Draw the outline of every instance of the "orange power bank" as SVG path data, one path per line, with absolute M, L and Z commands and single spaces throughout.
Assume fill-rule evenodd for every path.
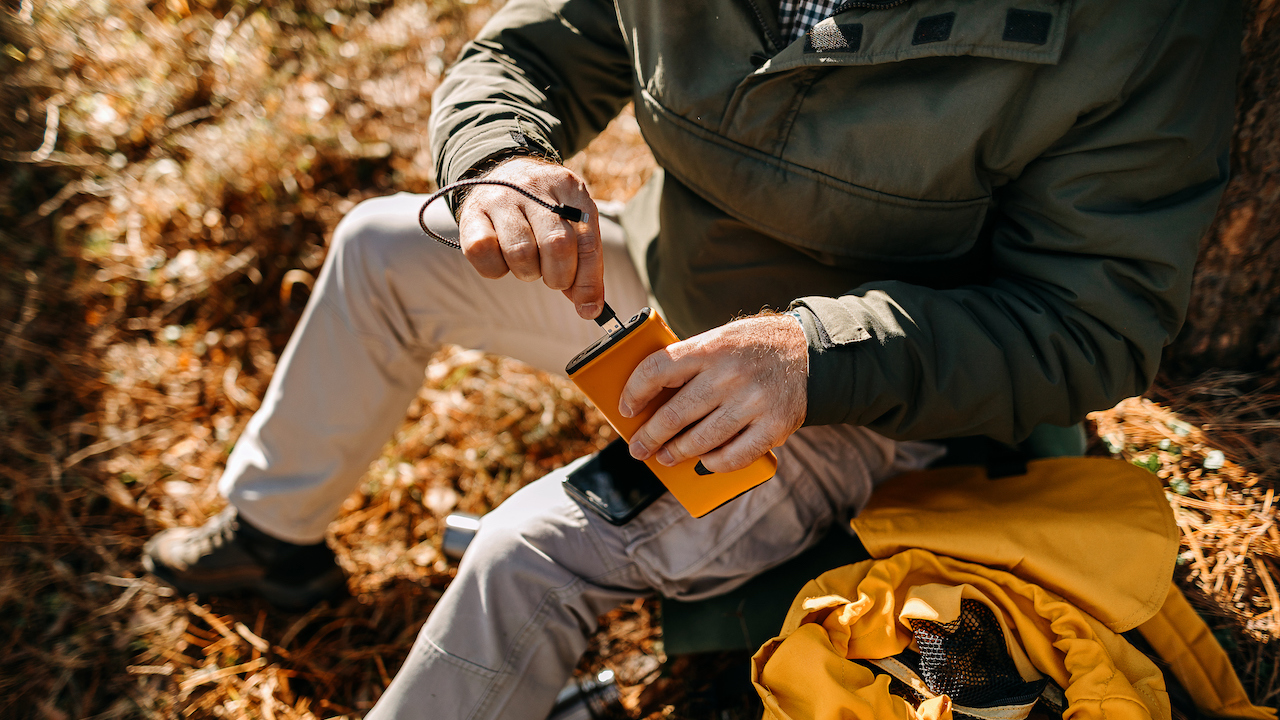
M 676 393 L 676 389 L 664 389 L 643 411 L 631 418 L 622 417 L 618 410 L 619 397 L 633 370 L 648 356 L 679 340 L 657 313 L 646 307 L 623 324 L 623 329 L 601 338 L 572 359 L 565 370 L 570 378 L 602 412 L 613 427 L 627 442 L 658 408 Z M 727 473 L 713 473 L 702 466 L 696 457 L 669 468 L 651 458 L 644 462 L 693 517 L 700 517 L 774 476 L 777 466 L 776 456 L 771 451 L 745 468 Z

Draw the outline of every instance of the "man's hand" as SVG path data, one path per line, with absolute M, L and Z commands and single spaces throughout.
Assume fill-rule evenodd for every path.
M 589 223 L 571 223 L 518 193 L 500 186 L 475 186 L 469 192 L 459 212 L 460 244 L 465 257 L 483 277 L 494 279 L 504 276 L 508 271 L 521 280 L 531 282 L 541 278 L 548 287 L 561 291 L 573 302 L 580 317 L 591 320 L 599 314 L 604 300 L 603 257 L 597 209 L 582 180 L 571 171 L 559 165 L 528 157 L 516 157 L 501 164 L 485 175 L 486 179 L 504 180 L 519 186 L 551 202 L 578 208 L 590 214 Z
M 630 454 L 643 461 L 652 456 L 668 467 L 697 456 L 706 468 L 719 473 L 741 469 L 780 444 L 803 423 L 807 406 L 808 347 L 803 330 L 792 316 L 768 315 L 739 320 L 653 353 L 636 368 L 622 391 L 619 410 L 629 418 L 644 408 L 664 387 L 681 389 L 632 436 Z

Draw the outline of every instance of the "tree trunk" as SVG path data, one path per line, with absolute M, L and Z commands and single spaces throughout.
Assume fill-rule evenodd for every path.
M 1166 352 L 1166 371 L 1184 379 L 1214 368 L 1273 373 L 1280 370 L 1280 123 L 1280 0 L 1246 0 L 1241 66 L 1238 78 L 1237 112 L 1231 156 L 1232 176 L 1213 224 L 1202 245 L 1194 279 L 1193 292 L 1187 324 L 1176 341 Z

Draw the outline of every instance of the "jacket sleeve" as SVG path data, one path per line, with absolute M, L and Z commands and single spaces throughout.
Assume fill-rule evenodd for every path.
M 435 152 L 437 182 L 442 186 L 459 179 L 484 160 L 509 151 L 527 151 L 557 159 L 571 155 L 586 145 L 630 100 L 631 70 L 613 4 L 604 0 L 511 0 L 487 23 L 475 40 L 467 45 L 434 96 L 430 128 L 431 145 Z
M 812 297 L 798 299 L 810 344 L 809 424 L 862 424 L 890 437 L 913 440 L 983 434 L 1009 442 L 1021 441 L 1039 424 L 1071 425 L 1089 413 L 1145 391 L 1154 377 L 1163 347 L 1173 340 L 1185 317 L 1199 241 L 1211 222 L 1227 180 L 1235 72 L 1240 42 L 1238 13 L 1207 9 L 1213 3 L 1184 3 L 1183 13 L 1211 18 L 1172 17 L 1149 46 L 1118 97 L 1081 115 L 1070 131 L 995 194 L 990 283 L 937 291 L 899 282 L 872 282 L 838 298 Z

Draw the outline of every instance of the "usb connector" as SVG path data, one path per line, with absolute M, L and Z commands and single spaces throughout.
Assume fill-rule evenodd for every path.
M 595 318 L 595 322 L 606 331 L 607 334 L 612 335 L 619 333 L 623 330 L 623 325 L 607 302 L 605 302 L 599 315 Z

